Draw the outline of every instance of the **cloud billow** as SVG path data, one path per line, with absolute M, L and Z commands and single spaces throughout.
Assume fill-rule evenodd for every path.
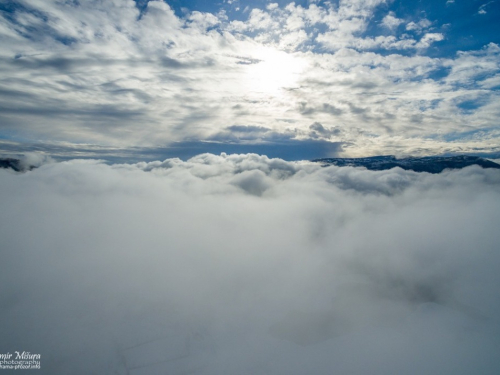
M 90 159 L 47 164 L 22 174 L 0 169 L 0 236 L 2 240 L 1 353 L 21 349 L 42 354 L 42 373 L 197 373 L 201 374 L 240 373 L 325 373 L 384 374 L 388 373 L 493 374 L 498 367 L 498 291 L 498 236 L 500 172 L 475 166 L 434 175 L 401 170 L 373 171 L 349 167 L 325 167 L 310 162 L 289 162 L 257 155 L 203 154 L 185 161 L 177 159 L 146 163 L 108 165 Z

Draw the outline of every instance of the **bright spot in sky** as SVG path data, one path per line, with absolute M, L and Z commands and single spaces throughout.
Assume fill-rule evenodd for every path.
M 246 81 L 248 89 L 252 94 L 262 95 L 262 94 L 276 97 L 283 95 L 283 89 L 296 87 L 301 73 L 305 70 L 306 64 L 302 59 L 282 51 L 277 50 L 273 48 L 260 48 L 253 55 L 254 58 L 259 60 L 259 62 L 248 66 L 246 74 Z

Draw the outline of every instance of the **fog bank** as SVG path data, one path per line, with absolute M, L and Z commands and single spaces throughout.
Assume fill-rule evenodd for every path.
M 287 162 L 256 155 L 202 155 L 186 161 L 175 159 L 149 163 L 107 165 L 96 160 L 50 163 L 22 174 L 0 169 L 0 232 L 2 256 L 0 267 L 0 353 L 23 350 L 41 354 L 41 374 L 159 374 L 391 374 L 496 374 L 500 365 L 500 292 L 500 230 L 500 172 L 475 166 L 434 175 L 396 169 L 375 172 L 353 167 L 326 167 L 307 162 Z

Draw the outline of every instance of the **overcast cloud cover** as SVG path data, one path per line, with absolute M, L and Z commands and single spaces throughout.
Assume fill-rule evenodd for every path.
M 375 172 L 357 168 L 320 167 L 317 163 L 291 162 L 254 155 L 202 155 L 184 162 L 179 159 L 148 163 L 107 165 L 98 161 L 49 162 L 25 174 L 0 169 L 0 236 L 3 250 L 0 266 L 0 352 L 23 350 L 41 354 L 42 373 L 49 374 L 291 374 L 497 374 L 499 366 L 500 331 L 499 267 L 500 171 L 475 166 L 434 175 L 396 169 Z
M 360 0 L 279 2 L 226 0 L 219 3 L 190 0 L 165 2 L 116 0 L 110 1 L 45 1 L 3 0 L 0 4 L 0 148 L 7 154 L 13 148 L 26 150 L 47 149 L 60 156 L 82 156 L 77 149 L 85 148 L 85 154 L 135 147 L 168 148 L 163 157 L 177 156 L 175 147 L 181 147 L 187 158 L 202 152 L 220 152 L 234 145 L 241 145 L 239 152 L 267 153 L 258 148 L 248 150 L 248 145 L 295 146 L 301 142 L 323 142 L 313 157 L 377 155 L 381 154 L 420 155 L 451 153 L 499 152 L 499 132 L 500 42 L 496 27 L 500 15 L 498 1 L 422 1 Z M 277 152 L 278 156 L 293 159 L 290 155 Z M 309 152 L 294 158 L 310 158 Z

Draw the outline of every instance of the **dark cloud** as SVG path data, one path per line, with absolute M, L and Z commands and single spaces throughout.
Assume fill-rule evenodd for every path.
M 126 119 L 131 120 L 135 117 L 142 116 L 144 112 L 131 109 L 128 109 L 118 104 L 117 105 L 107 104 L 98 104 L 87 108 L 71 108 L 51 107 L 45 108 L 37 106 L 20 106 L 16 107 L 4 106 L 0 106 L 0 111 L 5 114 L 19 114 L 35 116 L 41 115 L 60 116 L 74 116 L 77 118 L 85 118 L 89 121 L 100 123 L 110 118 L 119 119 Z
M 75 59 L 60 57 L 47 58 L 43 59 L 30 57 L 31 58 L 25 58 L 20 56 L 11 61 L 3 61 L 4 64 L 9 62 L 19 69 L 27 69 L 38 70 L 47 68 L 54 69 L 60 72 L 70 72 L 71 70 L 88 67 L 92 65 L 98 66 L 106 62 L 101 60 L 83 59 Z M 109 65 L 110 61 L 107 62 Z
M 326 128 L 320 123 L 319 122 L 315 122 L 309 126 L 310 131 L 309 136 L 312 138 L 316 138 L 321 137 L 330 138 L 333 136 L 340 136 L 342 132 L 339 128 L 336 127 Z
M 370 109 L 359 107 L 351 103 L 347 103 L 348 107 L 349 106 L 351 113 L 358 115 L 365 115 L 367 111 L 368 113 Z
M 264 133 L 269 132 L 272 130 L 271 129 L 264 127 L 259 126 L 239 125 L 234 125 L 226 128 L 228 130 L 232 132 L 251 133 Z
M 238 64 L 245 65 L 259 64 L 262 60 L 254 58 L 249 57 L 237 56 L 230 56 L 237 59 L 236 63 Z
M 326 113 L 334 115 L 339 115 L 343 113 L 342 109 L 338 108 L 335 106 L 327 103 L 323 103 L 322 105 L 314 107 L 315 106 L 309 106 L 309 104 L 304 102 L 301 102 L 298 109 L 301 114 L 306 115 L 313 115 L 316 113 Z

